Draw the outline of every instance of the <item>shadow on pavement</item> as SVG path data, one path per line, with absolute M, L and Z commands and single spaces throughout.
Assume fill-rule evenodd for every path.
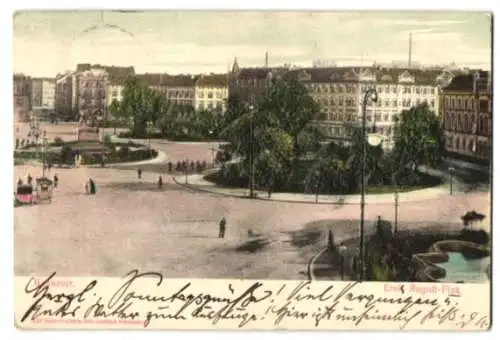
M 255 253 L 264 248 L 272 241 L 267 237 L 263 236 L 260 236 L 258 237 L 251 238 L 235 248 L 234 250 L 238 252 L 244 252 Z

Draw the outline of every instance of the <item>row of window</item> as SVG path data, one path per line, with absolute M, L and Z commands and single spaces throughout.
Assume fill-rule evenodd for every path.
M 353 122 L 358 120 L 358 116 L 354 114 L 345 113 L 337 112 L 327 112 L 325 119 L 332 121 L 338 121 Z M 367 121 L 370 122 L 394 122 L 398 114 L 385 114 L 377 113 L 373 115 L 367 115 Z
M 250 79 L 237 79 L 236 81 L 236 85 L 239 87 L 263 87 L 265 84 L 265 80 L 263 79 L 252 78 Z
M 380 86 L 380 85 L 375 87 L 377 92 L 380 94 L 389 94 L 391 93 L 396 94 L 398 93 L 409 94 L 434 95 L 434 88 L 431 86 L 414 86 L 390 85 Z M 305 84 L 304 86 L 309 90 L 316 92 L 321 92 L 326 93 L 330 92 L 337 93 L 357 93 L 358 86 L 354 84 Z M 373 87 L 372 85 L 363 84 L 359 87 L 362 93 Z
M 474 96 L 445 96 L 444 101 L 445 108 L 452 109 L 473 110 L 476 102 Z M 479 100 L 480 111 L 489 111 L 489 108 L 491 108 L 491 100 L 487 101 L 488 100 Z
M 416 106 L 424 102 L 428 102 L 430 107 L 434 107 L 436 101 L 432 100 L 429 101 L 425 100 L 417 99 L 415 100 L 406 99 L 402 100 L 382 100 L 378 101 L 374 104 L 378 107 L 391 107 L 395 108 L 400 107 L 409 107 Z M 333 106 L 337 105 L 342 106 L 355 106 L 358 104 L 355 100 L 355 97 L 346 97 L 348 98 L 340 97 L 327 99 L 327 98 L 318 99 L 320 98 L 315 98 L 315 101 L 319 104 L 323 106 Z
M 484 136 L 491 136 L 492 130 L 492 120 L 486 115 L 480 116 L 476 123 L 475 115 L 469 114 L 455 113 L 447 112 L 443 118 L 443 127 L 445 130 L 464 133 L 471 134 L 478 134 Z
M 470 154 L 474 154 L 482 158 L 486 159 L 490 157 L 490 153 L 491 151 L 489 142 L 483 141 L 477 141 L 473 138 L 468 138 L 460 136 L 448 136 L 446 139 L 446 148 L 449 151 L 460 152 L 464 152 Z
M 217 90 L 215 91 L 207 91 L 206 93 L 202 91 L 198 91 L 197 96 L 198 94 L 198 98 L 205 98 L 211 99 L 215 98 L 220 99 L 223 97 L 223 91 L 221 90 Z
M 341 126 L 333 126 L 331 127 L 323 127 L 323 130 L 327 130 L 324 132 L 328 132 L 332 135 L 330 136 L 341 137 L 346 137 L 348 136 L 348 132 L 346 128 Z M 392 127 L 375 127 L 375 129 L 377 133 L 387 137 L 389 139 L 392 134 L 393 130 Z

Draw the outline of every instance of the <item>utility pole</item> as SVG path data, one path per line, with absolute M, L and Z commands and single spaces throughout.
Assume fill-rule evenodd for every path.
M 254 106 L 250 105 L 251 115 L 252 113 L 251 119 L 250 132 L 251 136 L 250 140 L 251 144 L 250 171 L 250 198 L 255 198 L 255 158 L 255 153 L 254 155 L 255 149 L 254 147 L 255 143 L 255 135 L 254 126 L 253 111 L 253 107 Z
M 396 186 L 396 191 L 394 194 L 395 206 L 395 210 L 394 227 L 394 233 L 396 234 L 398 230 L 398 214 L 399 198 L 399 194 L 398 189 Z

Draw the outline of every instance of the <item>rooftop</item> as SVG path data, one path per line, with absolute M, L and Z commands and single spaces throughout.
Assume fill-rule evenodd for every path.
M 228 85 L 228 75 L 226 74 L 216 74 L 210 73 L 212 74 L 204 75 L 200 75 L 197 80 L 196 85 L 200 86 L 224 87 Z
M 460 75 L 455 76 L 448 86 L 444 87 L 444 91 L 455 91 L 472 92 L 474 89 L 474 83 L 475 73 L 476 72 L 472 73 Z M 479 78 L 476 82 L 476 85 L 479 92 L 491 92 L 491 76 L 489 72 L 485 71 L 478 71 Z

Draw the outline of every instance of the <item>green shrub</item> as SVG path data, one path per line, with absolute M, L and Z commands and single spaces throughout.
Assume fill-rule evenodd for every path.
M 54 140 L 53 145 L 56 146 L 62 146 L 64 143 L 63 139 L 59 137 L 55 137 Z
M 71 147 L 65 144 L 65 145 L 62 146 L 60 153 L 61 162 L 64 164 L 72 164 L 74 161 L 74 156 Z
M 107 146 L 111 146 L 114 144 L 112 143 L 111 136 L 109 135 L 104 135 L 103 140 L 103 144 Z

